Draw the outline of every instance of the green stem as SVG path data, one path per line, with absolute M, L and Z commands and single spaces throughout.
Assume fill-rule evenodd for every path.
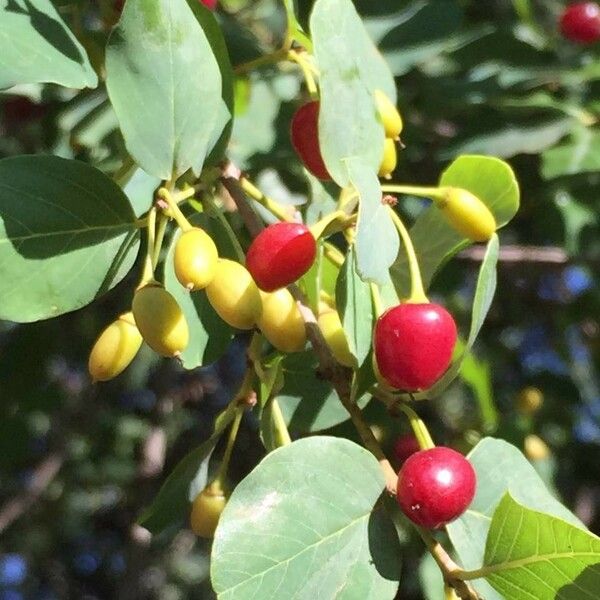
M 412 303 L 428 303 L 429 301 L 425 293 L 419 266 L 413 244 L 409 234 L 403 222 L 393 208 L 388 206 L 389 213 L 399 233 L 404 245 L 409 264 L 411 283 L 411 292 L 407 302 Z
M 293 222 L 294 220 L 292 216 L 283 210 L 279 204 L 267 196 L 246 178 L 242 177 L 239 181 L 240 185 L 244 192 L 268 210 L 281 221 Z
M 338 248 L 333 245 L 329 242 L 325 242 L 323 245 L 325 258 L 329 260 L 331 263 L 339 268 L 341 268 L 345 260 L 344 255 L 340 252 Z
M 288 54 L 288 48 L 284 48 L 239 65 L 234 68 L 234 74 L 241 75 L 258 68 L 276 63 L 287 58 Z
M 408 185 L 385 184 L 381 186 L 382 192 L 387 193 L 394 193 L 429 198 L 435 201 L 439 201 L 444 200 L 446 192 L 445 188 L 435 187 L 412 186 Z
M 170 191 L 167 187 L 162 187 L 157 191 L 157 196 L 168 204 L 169 210 L 172 216 L 175 220 L 180 228 L 185 232 L 191 230 L 193 227 L 179 208 Z
M 154 280 L 154 268 L 153 257 L 155 245 L 156 233 L 156 208 L 152 207 L 148 213 L 147 222 L 147 239 L 146 256 L 144 262 L 144 266 L 141 278 L 138 285 L 138 289 Z
M 229 434 L 225 451 L 219 469 L 216 479 L 216 481 L 223 483 L 226 476 L 232 452 L 239 429 L 242 417 L 245 409 L 244 405 L 240 405 L 237 409 Z
M 371 282 L 370 284 L 371 297 L 372 295 L 372 301 L 376 319 L 377 319 L 384 313 L 383 305 L 380 293 L 379 288 L 376 283 Z
M 168 218 L 164 214 L 160 214 L 158 218 L 158 223 L 156 231 L 154 246 L 152 254 L 152 264 L 154 270 L 158 263 L 166 229 L 168 221 Z
M 205 193 L 202 198 L 202 202 L 209 211 L 214 214 L 224 228 L 229 239 L 233 247 L 239 262 L 243 264 L 245 261 L 245 254 L 242 247 L 229 222 L 221 210 L 216 204 L 210 193 Z
M 421 449 L 430 449 L 436 447 L 425 424 L 420 418 L 414 410 L 404 403 L 400 402 L 396 406 L 405 413 L 409 420 L 412 429 Z
M 306 83 L 307 89 L 311 97 L 314 98 L 318 97 L 318 90 L 314 76 L 315 71 L 311 63 L 304 58 L 300 53 L 290 50 L 288 53 L 288 58 L 296 63 L 302 71 Z
M 288 445 L 292 443 L 290 435 L 279 404 L 276 398 L 271 399 L 272 405 L 272 419 L 276 434 L 276 440 L 278 447 Z
M 192 197 L 196 194 L 196 190 L 193 186 L 188 188 L 174 193 L 172 195 L 174 202 L 178 204 Z

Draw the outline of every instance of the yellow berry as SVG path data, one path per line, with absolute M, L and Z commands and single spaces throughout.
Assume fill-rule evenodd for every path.
M 135 323 L 132 312 L 128 312 L 122 315 L 116 320 L 105 328 L 96 341 L 89 356 L 88 369 L 93 381 L 107 381 L 119 375 L 130 364 L 140 348 L 142 341 L 142 337 Z
M 334 310 L 328 310 L 319 315 L 318 320 L 318 324 L 323 336 L 336 360 L 341 364 L 348 367 L 352 367 L 356 366 L 356 360 L 350 351 L 347 339 L 338 313 Z
M 217 268 L 218 254 L 217 248 L 210 236 L 200 228 L 194 228 L 181 234 L 175 245 L 174 258 L 174 268 L 176 277 L 182 285 L 192 291 L 203 289 L 211 282 L 214 277 Z
M 531 434 L 525 437 L 524 448 L 526 457 L 531 461 L 537 461 L 544 460 L 550 457 L 551 452 L 548 446 L 541 438 L 536 435 Z
M 384 141 L 384 150 L 382 162 L 381 162 L 378 175 L 382 178 L 390 179 L 392 174 L 396 167 L 397 163 L 397 154 L 394 140 L 387 138 Z
M 261 292 L 262 304 L 262 313 L 257 322 L 259 328 L 270 343 L 279 351 L 288 353 L 301 351 L 306 343 L 306 331 L 305 324 L 294 298 L 285 287 L 270 293 Z
M 518 394 L 517 401 L 517 408 L 522 414 L 531 415 L 537 412 L 541 407 L 543 403 L 543 394 L 538 388 L 532 387 L 526 387 Z
M 397 108 L 386 94 L 380 90 L 375 90 L 374 95 L 377 109 L 384 127 L 386 137 L 394 140 L 398 139 L 403 128 L 403 122 L 400 114 Z
M 160 285 L 156 283 L 150 283 L 137 291 L 134 296 L 132 309 L 135 321 L 143 338 L 152 349 L 159 354 L 168 357 L 178 356 L 187 346 L 189 341 L 189 332 L 187 322 L 183 313 L 174 297 Z
M 467 190 L 459 188 L 447 188 L 444 199 L 437 204 L 449 223 L 461 234 L 473 241 L 480 242 L 488 241 L 497 229 L 496 219 L 487 206 L 476 196 Z
M 253 328 L 260 317 L 262 310 L 262 303 L 258 288 L 249 272 L 242 264 L 226 259 L 219 259 L 215 276 L 211 282 L 206 288 L 207 297 L 212 306 L 222 319 L 233 327 L 245 330 Z
M 213 538 L 220 517 L 225 507 L 227 500 L 223 490 L 218 482 L 214 482 L 199 493 L 193 502 L 190 520 L 191 529 L 197 536 L 205 538 Z

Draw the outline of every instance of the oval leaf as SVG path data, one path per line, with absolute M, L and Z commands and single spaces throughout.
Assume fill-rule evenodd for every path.
M 73 88 L 96 87 L 98 80 L 97 76 L 90 64 L 85 50 L 65 24 L 52 4 L 49 0 L 6 0 L 0 8 L 0 89 L 11 87 L 18 84 L 45 83 L 54 83 Z
M 186 0 L 127 0 L 120 20 L 109 39 L 106 58 L 108 92 L 119 120 L 128 151 L 142 168 L 150 174 L 166 180 L 191 168 L 198 174 L 208 153 L 217 141 L 230 117 L 230 113 L 222 98 L 222 79 L 218 63 L 205 33 Z
M 517 503 L 508 492 L 501 501 L 493 516 L 486 545 L 483 573 L 489 583 L 506 598 L 513 600 L 553 600 L 557 598 L 568 600 L 581 600 L 598 598 L 600 587 L 600 538 L 556 517 L 529 509 Z
M 512 219 L 519 207 L 519 188 L 514 174 L 510 166 L 500 159 L 484 156 L 467 156 L 457 158 L 442 175 L 439 185 L 461 187 L 475 194 L 490 208 L 496 219 L 498 227 L 502 227 Z M 420 266 L 424 284 L 429 286 L 435 274 L 442 264 L 470 242 L 453 229 L 435 206 L 430 206 L 417 219 L 409 231 L 411 235 Z M 395 287 L 400 297 L 407 297 L 410 287 L 410 281 L 407 261 L 405 254 L 401 253 L 390 270 Z
M 314 51 L 320 73 L 319 85 L 320 90 L 319 137 L 322 154 L 329 173 L 340 186 L 345 186 L 350 182 L 344 159 L 356 158 L 372 172 L 377 174 L 383 153 L 384 134 L 382 125 L 378 118 L 372 93 L 376 89 L 382 89 L 394 102 L 396 97 L 395 84 L 390 71 L 368 35 L 362 22 L 350 0 L 316 0 L 310 22 Z
M 372 340 L 373 326 L 372 304 L 370 286 L 359 278 L 355 265 L 356 261 L 353 247 L 351 247 L 338 277 L 336 287 L 336 305 L 339 312 L 351 353 L 356 358 L 359 365 L 361 365 L 370 352 Z
M 54 317 L 84 306 L 116 285 L 132 267 L 139 247 L 139 238 L 135 215 L 124 193 L 112 180 L 96 169 L 84 163 L 51 156 L 21 156 L 0 160 L 0 318 L 20 322 L 28 322 Z
M 293 597 L 299 600 L 353 598 L 385 600 L 394 598 L 398 585 L 400 561 L 397 535 L 391 522 L 374 507 L 384 488 L 384 479 L 376 459 L 360 446 L 346 440 L 328 437 L 311 437 L 296 442 L 270 453 L 234 491 L 222 515 L 216 532 L 212 553 L 211 580 L 220 600 L 236 599 Z
M 477 489 L 475 498 L 468 510 L 462 517 L 447 526 L 447 530 L 453 545 L 465 569 L 476 569 L 480 567 L 493 514 L 506 492 L 510 492 L 518 501 L 533 509 L 548 513 L 570 523 L 576 527 L 583 527 L 580 521 L 569 511 L 550 493 L 533 467 L 518 449 L 504 441 L 492 438 L 485 438 L 469 453 L 468 457 L 477 474 Z M 484 580 L 477 580 L 474 585 L 487 600 L 502 600 Z

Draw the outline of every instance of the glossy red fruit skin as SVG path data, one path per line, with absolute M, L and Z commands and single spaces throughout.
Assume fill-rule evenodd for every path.
M 304 224 L 296 223 L 282 222 L 268 226 L 253 241 L 247 253 L 246 266 L 259 288 L 268 292 L 284 287 L 296 281 L 310 269 L 316 257 L 316 241 L 309 229 Z
M 318 129 L 319 101 L 314 101 L 304 105 L 296 111 L 291 122 L 291 141 L 295 150 L 308 170 L 318 179 L 326 181 L 331 180 L 331 176 L 328 172 L 321 154 L 319 143 Z
M 414 523 L 427 529 L 437 529 L 461 516 L 472 502 L 476 489 L 476 474 L 470 462 L 461 454 L 447 447 L 438 447 L 417 452 L 409 457 L 400 470 L 398 475 L 397 500 L 404 514 Z
M 453 318 L 444 307 L 434 303 L 425 303 L 421 304 L 406 303 L 394 307 L 385 312 L 377 321 L 374 333 L 374 352 L 380 374 L 391 387 L 408 391 L 426 390 L 432 386 L 448 368 L 457 339 L 457 329 Z
M 560 29 L 563 36 L 569 40 L 581 44 L 592 44 L 600 39 L 600 5 L 594 2 L 580 2 L 568 6 L 564 11 L 560 19 Z
M 402 464 L 411 456 L 421 450 L 417 438 L 412 434 L 406 434 L 401 436 L 395 441 L 393 449 L 394 456 L 398 464 Z

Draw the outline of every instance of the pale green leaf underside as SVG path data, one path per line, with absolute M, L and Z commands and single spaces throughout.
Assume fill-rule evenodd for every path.
M 348 599 L 391 600 L 397 591 L 400 564 L 397 537 L 392 524 L 374 507 L 384 487 L 384 480 L 376 460 L 362 448 L 347 440 L 328 437 L 313 437 L 300 440 L 270 453 L 234 491 L 221 518 L 213 545 L 211 574 L 213 586 L 220 600 L 243 599 L 279 600 L 283 597 L 310 600 Z
M 107 88 L 121 127 L 128 151 L 142 168 L 150 174 L 163 179 L 170 179 L 173 172 L 180 174 L 191 168 L 198 173 L 209 151 L 216 142 L 230 116 L 222 97 L 222 79 L 218 63 L 203 29 L 185 0 L 128 0 L 119 23 L 109 39 L 106 58 Z
M 483 571 L 488 582 L 507 599 L 516 600 L 597 600 L 600 594 L 600 538 L 571 524 L 550 515 L 528 509 L 515 501 L 510 494 L 506 493 L 495 512 L 492 520 L 486 547 Z
M 0 0 L 0 89 L 11 87 L 18 84 L 39 83 L 53 83 L 74 88 L 95 87 L 98 80 L 84 49 L 63 21 L 50 0 Z
M 104 174 L 87 164 L 51 156 L 20 156 L 0 160 L 0 318 L 21 322 L 50 318 L 82 307 L 117 284 L 130 269 L 135 259 L 139 245 L 139 237 L 132 208 L 122 190 Z

